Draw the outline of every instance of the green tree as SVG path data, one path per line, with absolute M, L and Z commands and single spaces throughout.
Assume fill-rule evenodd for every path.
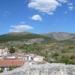
M 10 54 L 15 53 L 16 50 L 15 47 L 11 46 L 9 49 L 9 53 L 12 53 Z

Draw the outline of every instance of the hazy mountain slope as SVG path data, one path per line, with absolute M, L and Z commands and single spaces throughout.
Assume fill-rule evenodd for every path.
M 17 33 L 13 32 L 15 33 L 10 33 L 2 35 L 0 35 L 0 42 L 4 42 L 13 41 L 21 41 L 33 39 L 34 42 L 34 39 L 40 38 L 44 39 L 46 41 L 47 40 L 48 41 L 49 39 L 49 43 L 51 41 L 56 41 L 69 40 L 67 39 L 71 40 L 74 40 L 75 36 L 75 34 L 68 33 L 64 32 L 55 32 L 49 33 L 42 35 L 44 34 L 36 34 L 28 32 L 22 32 L 18 33 L 20 32 Z M 37 40 L 39 41 L 41 39 Z M 72 39 L 72 38 L 73 38 L 74 39 Z
M 32 39 L 38 38 L 47 39 L 51 39 L 48 37 L 43 35 L 31 33 L 25 32 L 21 32 L 23 33 L 10 33 L 2 35 L 0 35 L 0 42 L 4 42 L 13 41 L 22 41 Z
M 47 36 L 55 39 L 60 41 L 61 40 L 65 40 L 70 39 L 74 37 L 75 37 L 75 34 L 64 32 L 54 32 L 45 34 Z

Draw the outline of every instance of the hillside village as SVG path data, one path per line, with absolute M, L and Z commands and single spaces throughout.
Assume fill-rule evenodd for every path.
M 29 54 L 25 53 L 20 53 L 22 52 L 16 53 L 16 52 L 11 54 L 11 52 L 10 54 L 8 48 L 3 48 L 5 49 L 0 49 L 0 75 L 75 75 L 75 65 L 69 65 L 63 64 L 57 63 L 59 64 L 55 63 L 49 63 L 45 61 L 44 62 L 44 57 L 34 54 L 28 53 Z
M 9 48 L 3 48 L 5 49 L 0 49 L 0 72 L 3 72 L 12 70 L 18 67 L 20 67 L 24 65 L 26 63 L 30 64 L 30 65 L 34 64 L 38 64 L 47 63 L 44 61 L 44 57 L 34 54 L 29 54 L 31 53 L 28 54 L 20 52 L 21 53 L 16 53 L 16 52 L 11 54 L 8 49 Z
M 75 75 L 75 0 L 0 0 L 0 75 Z

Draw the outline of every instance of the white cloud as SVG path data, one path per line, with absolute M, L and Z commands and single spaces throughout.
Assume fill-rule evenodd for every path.
M 66 4 L 70 6 L 74 4 L 72 3 L 68 3 L 69 4 Z
M 67 3 L 69 1 L 67 0 L 57 0 L 62 3 Z
M 55 11 L 58 6 L 61 6 L 61 3 L 57 0 L 31 0 L 31 2 L 29 2 L 28 7 L 31 8 L 32 8 L 41 12 L 48 13 L 46 14 L 51 14 L 52 15 L 54 11 Z
M 74 10 L 75 8 L 73 4 L 74 3 L 68 3 L 68 7 L 70 11 Z
M 39 15 L 34 15 L 30 18 L 33 20 L 38 21 L 42 21 L 42 17 Z
M 39 11 L 40 12 L 46 13 L 51 15 L 55 13 L 53 12 L 57 10 L 56 9 L 64 4 L 68 4 L 69 2 L 69 0 L 30 0 L 29 4 L 28 2 L 28 7 Z M 75 8 L 71 5 L 68 5 L 69 9 L 72 10 Z
M 12 32 L 23 32 L 28 30 L 33 29 L 33 27 L 28 25 L 14 25 L 16 26 L 11 26 L 9 31 Z
M 69 10 L 73 11 L 72 10 L 75 8 L 73 6 L 69 6 Z

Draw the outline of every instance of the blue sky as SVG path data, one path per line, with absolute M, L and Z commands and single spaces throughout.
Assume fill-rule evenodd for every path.
M 41 33 L 56 32 L 75 32 L 75 0 L 0 0 L 0 34 L 4 34 L 10 32 L 22 32 L 27 31 L 25 32 Z

